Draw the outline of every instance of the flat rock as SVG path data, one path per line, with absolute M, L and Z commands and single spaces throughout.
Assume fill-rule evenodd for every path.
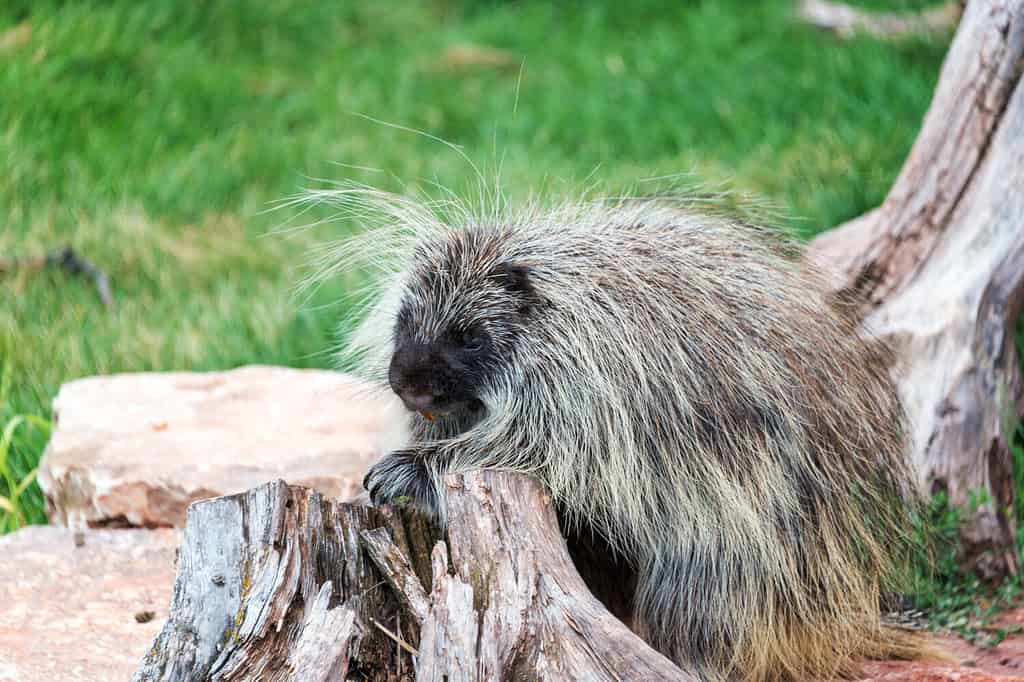
M 51 526 L 30 526 L 0 538 L 0 651 L 0 680 L 24 682 L 129 680 L 165 619 L 174 578 L 174 554 L 180 538 L 177 530 L 87 530 L 78 532 Z
M 952 635 L 936 635 L 934 642 L 935 648 L 951 658 L 949 662 L 903 661 L 874 661 L 866 664 L 859 679 L 880 682 L 1007 682 L 1024 680 L 1024 635 L 1012 634 L 995 647 L 979 647 Z M 1001 615 L 1000 620 L 1018 621 L 1024 618 L 1024 609 L 1012 609 Z
M 46 497 L 50 521 L 76 528 L 106 526 L 181 527 L 187 507 L 193 500 L 243 491 L 273 479 L 313 487 L 330 496 L 347 500 L 360 492 L 363 473 L 384 452 L 401 444 L 405 436 L 405 412 L 396 397 L 340 372 L 249 365 L 232 371 L 201 373 L 142 373 L 91 377 L 63 384 L 53 404 L 55 430 L 39 466 L 38 481 Z

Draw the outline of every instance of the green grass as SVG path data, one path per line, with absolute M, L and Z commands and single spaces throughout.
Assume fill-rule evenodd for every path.
M 0 257 L 24 256 L 69 243 L 111 274 L 117 306 L 105 311 L 88 283 L 52 271 L 0 275 L 0 426 L 9 434 L 0 451 L 0 497 L 18 502 L 16 513 L 0 511 L 0 533 L 19 523 L 45 521 L 38 487 L 26 487 L 47 438 L 43 423 L 17 415 L 45 417 L 59 384 L 84 375 L 123 371 L 225 368 L 253 362 L 329 367 L 335 327 L 346 306 L 344 281 L 328 282 L 304 305 L 293 296 L 309 247 L 352 227 L 337 223 L 284 238 L 265 234 L 288 215 L 261 213 L 270 202 L 291 194 L 313 177 L 367 181 L 391 189 L 430 179 L 464 192 L 475 181 L 466 162 L 441 144 L 352 115 L 360 113 L 430 132 L 460 145 L 476 162 L 493 167 L 500 157 L 505 186 L 514 197 L 532 190 L 571 194 L 591 177 L 612 188 L 645 177 L 688 171 L 693 179 L 756 194 L 778 207 L 788 225 L 805 236 L 859 214 L 881 201 L 914 138 L 933 88 L 946 46 L 942 41 L 842 42 L 795 22 L 788 1 L 622 2 L 305 2 L 274 0 L 221 2 L 8 0 L 0 6 Z M 443 57 L 452 46 L 470 43 L 504 50 L 508 64 L 455 69 Z M 374 166 L 380 173 L 359 172 L 336 163 Z M 915 7 L 919 2 L 894 2 L 888 7 Z
M 966 512 L 973 513 L 983 498 L 974 499 L 967 510 L 950 507 L 944 493 L 940 493 L 931 500 L 927 525 L 932 552 L 923 553 L 912 573 L 908 593 L 917 608 L 924 610 L 932 627 L 952 631 L 974 644 L 985 647 L 997 646 L 1009 634 L 1021 632 L 1022 628 L 1001 622 L 998 617 L 1006 608 L 1019 605 L 1024 597 L 1024 575 L 1009 576 L 997 585 L 986 583 L 970 572 L 964 571 L 961 550 L 961 525 Z M 1024 467 L 1024 449 L 1020 445 L 1023 434 L 1018 432 L 1013 455 L 1016 468 Z M 1024 528 L 1018 525 L 1017 548 L 1024 547 Z M 1017 509 L 1018 524 L 1022 517 Z

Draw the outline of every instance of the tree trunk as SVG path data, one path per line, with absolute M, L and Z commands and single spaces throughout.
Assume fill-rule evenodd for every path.
M 189 511 L 169 617 L 135 676 L 134 680 L 401 680 L 497 680 L 501 679 L 670 680 L 693 679 L 631 632 L 592 596 L 570 559 L 550 500 L 538 483 L 525 476 L 494 472 L 450 476 L 447 488 L 451 521 L 447 545 L 415 515 L 330 501 L 313 491 L 276 482 L 241 494 L 194 503 Z
M 1024 88 L 1020 84 L 1024 57 L 1024 3 L 1020 0 L 971 0 L 942 69 L 936 92 L 920 133 L 890 193 L 880 207 L 815 239 L 807 257 L 835 276 L 833 284 L 838 296 L 855 295 L 864 329 L 891 342 L 898 354 L 894 372 L 909 414 L 911 456 L 924 491 L 946 493 L 953 505 L 966 510 L 962 532 L 965 565 L 992 579 L 1016 572 L 1013 463 L 1009 447 L 1022 405 L 1022 385 L 1013 335 L 1024 297 Z

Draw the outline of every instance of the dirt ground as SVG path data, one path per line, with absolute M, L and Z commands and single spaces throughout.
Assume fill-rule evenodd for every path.
M 955 662 L 939 663 L 896 661 L 871 662 L 865 666 L 861 679 L 889 682 L 942 682 L 955 680 L 961 682 L 1008 682 L 1012 680 L 1024 680 L 1024 633 L 1016 633 L 1009 636 L 997 646 L 988 648 L 975 646 L 953 635 L 941 635 L 936 637 L 936 645 L 951 656 Z M 1002 614 L 995 620 L 1000 627 L 1024 626 L 1024 607 L 1018 607 Z

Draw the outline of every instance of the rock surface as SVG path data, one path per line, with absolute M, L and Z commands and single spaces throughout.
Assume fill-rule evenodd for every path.
M 996 647 L 986 648 L 978 647 L 952 635 L 937 636 L 935 642 L 936 647 L 953 658 L 955 662 L 943 663 L 904 661 L 882 661 L 870 662 L 865 666 L 860 679 L 882 682 L 1007 682 L 1024 680 L 1024 636 L 1018 634 L 1010 636 Z M 1008 611 L 1002 618 L 1024 619 L 1024 608 Z
M 177 530 L 89 530 L 78 532 L 51 526 L 31 526 L 0 538 L 0 651 L 0 680 L 24 682 L 128 680 L 165 620 L 174 576 L 174 554 L 180 538 Z
M 361 491 L 361 480 L 367 468 L 383 452 L 400 444 L 404 436 L 404 411 L 397 399 L 351 376 L 331 371 L 249 366 L 229 371 L 204 373 L 146 373 L 91 377 L 64 384 L 52 405 L 56 428 L 39 467 L 38 481 L 47 498 L 49 516 L 53 522 L 73 527 L 130 526 L 157 527 L 183 525 L 187 504 L 197 499 L 242 491 L 276 478 L 318 489 L 327 495 L 347 499 Z

